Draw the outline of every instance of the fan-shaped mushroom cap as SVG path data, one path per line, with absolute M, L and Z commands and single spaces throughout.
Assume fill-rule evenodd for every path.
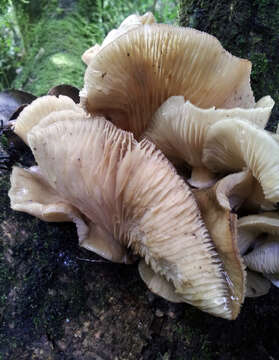
M 257 273 L 252 271 L 247 270 L 247 279 L 246 292 L 245 296 L 248 297 L 257 297 L 265 295 L 269 292 L 271 285 L 270 281 L 264 278 L 264 277 Z
M 160 150 L 173 162 L 178 163 L 184 161 L 194 168 L 192 176 L 189 181 L 192 186 L 201 187 L 211 186 L 217 178 L 207 170 L 202 162 L 202 153 L 207 132 L 210 126 L 218 121 L 225 119 L 231 119 L 238 117 L 260 126 L 264 128 L 267 122 L 274 102 L 269 95 L 261 99 L 253 109 L 244 109 L 240 108 L 228 109 L 217 109 L 214 107 L 207 109 L 202 109 L 195 106 L 188 101 L 185 102 L 183 96 L 174 96 L 166 100 L 155 113 L 149 126 L 144 134 L 148 138 L 157 145 Z
M 248 168 L 261 185 L 266 199 L 275 202 L 279 202 L 279 145 L 268 132 L 252 125 L 245 121 L 238 119 L 232 120 L 223 120 L 213 124 L 209 129 L 206 138 L 203 154 L 203 162 L 212 172 L 238 171 L 244 168 Z
M 216 249 L 224 265 L 224 273 L 228 281 L 230 293 L 230 299 L 232 311 L 232 318 L 235 319 L 239 313 L 240 307 L 244 300 L 245 288 L 245 281 L 246 275 L 242 259 L 239 252 L 237 244 L 237 218 L 236 214 L 233 214 L 217 200 L 220 196 L 219 182 L 209 189 L 204 189 L 194 190 L 194 194 L 202 214 L 203 219 L 211 237 L 216 247 Z
M 119 37 L 123 35 L 129 31 L 138 27 L 145 24 L 152 24 L 156 22 L 154 16 L 150 11 L 141 16 L 134 14 L 129 16 L 120 24 L 119 28 L 111 30 L 107 35 L 101 46 L 97 44 L 85 51 L 82 56 L 82 59 L 85 64 L 88 65 L 93 57 L 105 46 Z
M 29 169 L 24 169 L 14 166 L 11 177 L 11 188 L 9 192 L 9 196 L 11 201 L 11 208 L 18 211 L 22 211 L 46 221 L 55 222 L 74 222 L 77 228 L 80 246 L 84 247 L 111 261 L 129 263 L 133 261 L 132 257 L 127 254 L 125 247 L 116 242 L 113 242 L 101 228 L 94 224 L 84 215 L 80 213 L 78 209 L 71 205 L 68 201 L 61 197 L 55 189 L 50 186 L 43 176 L 39 168 L 34 166 Z
M 131 134 L 121 131 L 102 118 L 88 119 L 85 115 L 78 115 L 75 121 L 69 120 L 57 121 L 46 126 L 36 126 L 28 133 L 28 141 L 38 163 L 45 181 L 65 201 L 78 211 L 82 216 L 75 221 L 81 238 L 85 224 L 89 229 L 85 247 L 93 249 L 100 246 L 103 238 L 106 243 L 115 244 L 122 248 L 131 248 L 134 253 L 142 256 L 153 271 L 167 279 L 174 286 L 176 294 L 185 301 L 215 315 L 230 319 L 232 315 L 227 284 L 222 271 L 222 264 L 213 248 L 213 245 L 203 222 L 193 195 L 187 185 L 176 173 L 174 169 L 162 154 L 147 140 L 137 143 Z M 79 228 L 79 219 L 83 221 L 81 228 Z
M 11 200 L 11 208 L 18 211 L 22 211 L 35 216 L 45 221 L 57 222 L 64 221 L 72 221 L 73 217 L 78 217 L 78 211 L 72 206 L 60 197 L 56 191 L 47 183 L 40 172 L 39 168 L 34 166 L 29 169 L 25 169 L 14 166 L 11 177 L 11 188 L 9 192 L 9 196 Z
M 92 114 L 102 114 L 119 127 L 133 132 L 137 138 L 143 134 L 156 110 L 169 97 L 180 94 L 197 106 L 207 108 L 212 106 L 228 108 L 233 107 L 254 107 L 254 100 L 250 85 L 250 74 L 251 66 L 250 62 L 233 56 L 224 50 L 216 38 L 205 33 L 189 28 L 182 28 L 159 24 L 144 25 L 121 36 L 106 46 L 93 57 L 85 73 L 84 87 L 81 93 L 81 101 L 85 109 Z
M 149 126 L 143 135 L 152 140 L 169 159 L 176 162 L 185 161 L 192 166 L 204 166 L 201 159 L 203 146 L 208 129 L 211 125 L 221 120 L 238 118 L 246 120 L 263 128 L 265 127 L 271 112 L 274 102 L 270 96 L 266 96 L 257 102 L 255 108 L 249 109 L 238 108 L 228 109 L 217 109 L 214 107 L 207 109 L 203 109 L 196 106 L 185 100 L 183 96 L 173 96 L 164 102 L 155 113 Z
M 83 111 L 73 100 L 66 96 L 60 95 L 57 99 L 57 97 L 53 95 L 46 95 L 35 100 L 28 106 L 23 109 L 16 121 L 14 127 L 14 132 L 27 144 L 27 136 L 28 132 L 44 118 L 48 115 L 55 111 L 68 110 L 72 110 L 78 113 L 83 113 Z

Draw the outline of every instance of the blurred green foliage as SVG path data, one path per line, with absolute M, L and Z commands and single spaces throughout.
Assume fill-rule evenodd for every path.
M 31 0 L 0 0 L 0 91 L 11 86 L 11 84 L 18 72 L 25 72 L 26 61 L 31 53 L 35 54 L 39 49 L 33 49 L 39 46 L 40 41 L 38 41 L 39 31 L 44 31 L 42 24 L 47 24 L 50 20 L 54 26 L 53 20 L 61 18 L 67 13 L 67 9 L 61 7 L 63 1 L 55 0 L 43 1 Z M 177 24 L 177 18 L 178 0 L 98 0 L 94 1 L 90 0 L 77 0 L 72 2 L 74 6 L 73 14 L 82 20 L 82 26 L 87 29 L 87 39 L 81 39 L 81 43 L 86 42 L 92 42 L 88 45 L 93 45 L 97 42 L 101 42 L 108 32 L 119 25 L 128 15 L 135 13 L 142 14 L 148 11 L 152 11 L 158 22 Z
M 18 28 L 15 21 L 15 15 L 12 6 L 8 0 L 2 1 L 0 3 L 0 89 L 7 88 L 12 80 L 16 76 L 16 71 L 20 66 L 22 56 L 23 46 L 22 48 L 21 38 L 19 34 Z

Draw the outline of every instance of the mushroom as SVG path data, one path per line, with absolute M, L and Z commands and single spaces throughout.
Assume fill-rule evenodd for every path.
M 230 109 L 217 109 L 213 107 L 209 109 L 202 109 L 195 106 L 188 101 L 185 102 L 183 96 L 174 96 L 165 101 L 155 113 L 149 126 L 144 134 L 149 139 L 156 144 L 161 151 L 175 164 L 179 164 L 184 161 L 193 168 L 191 177 L 188 181 L 192 186 L 199 187 L 207 187 L 212 185 L 216 180 L 216 176 L 209 171 L 204 165 L 202 161 L 202 153 L 206 136 L 210 126 L 218 121 L 225 119 L 233 119 L 236 117 L 247 120 L 264 128 L 267 122 L 274 103 L 271 97 L 267 96 L 263 98 L 256 103 L 255 108 L 249 109 L 236 108 Z
M 238 315 L 245 296 L 246 276 L 243 261 L 238 249 L 237 242 L 237 215 L 232 213 L 230 207 L 228 198 L 233 192 L 238 193 L 237 188 L 243 179 L 243 174 L 235 174 L 227 177 L 232 179 L 228 180 L 223 179 L 219 181 L 212 187 L 208 189 L 198 189 L 194 190 L 194 194 L 199 206 L 203 219 L 219 255 L 224 265 L 224 274 L 229 285 L 230 297 L 232 312 L 232 318 L 235 319 Z
M 220 206 L 224 209 L 235 212 L 245 203 L 246 199 L 250 197 L 253 190 L 253 186 L 254 179 L 250 171 L 243 171 L 242 172 L 231 174 L 226 176 L 219 181 L 218 182 L 215 187 L 216 198 Z
M 240 119 L 226 119 L 213 124 L 208 130 L 205 142 L 202 161 L 205 166 L 213 172 L 222 173 L 242 170 L 246 168 L 250 170 L 262 187 L 265 199 L 274 202 L 279 202 L 279 160 L 277 155 L 279 154 L 279 145 L 268 132 Z
M 155 23 L 155 18 L 151 12 L 147 12 L 147 13 L 141 16 L 134 14 L 127 17 L 120 25 L 118 29 L 114 29 L 109 32 L 103 42 L 102 45 L 96 44 L 84 52 L 82 56 L 82 59 L 85 64 L 88 65 L 93 57 L 105 46 L 124 34 L 131 30 L 135 29 L 140 26 L 146 24 L 151 24 Z
M 279 245 L 278 239 L 279 235 L 279 214 L 272 212 L 266 212 L 266 213 L 255 215 L 250 215 L 243 217 L 238 220 L 238 244 L 241 254 L 244 255 L 244 260 L 247 266 L 252 270 L 264 273 L 279 273 L 279 267 L 278 257 Z M 248 250 L 252 248 L 252 252 Z
M 246 108 L 254 107 L 254 100 L 250 85 L 250 74 L 251 66 L 250 62 L 233 56 L 224 50 L 217 39 L 205 33 L 189 28 L 182 28 L 159 24 L 143 25 L 119 37 L 100 50 L 91 60 L 85 73 L 84 82 L 84 87 L 80 94 L 83 107 L 89 114 L 102 114 L 120 128 L 130 131 L 138 138 L 143 134 L 150 122 L 152 117 L 161 104 L 170 97 L 176 95 L 181 95 L 197 106 L 204 108 L 215 106 L 221 108 L 241 107 Z
M 82 245 L 100 254 L 105 246 L 104 256 L 115 261 L 126 261 L 131 251 L 143 258 L 150 269 L 170 283 L 170 288 L 175 289 L 175 295 L 184 301 L 217 316 L 231 319 L 233 315 L 230 302 L 227 282 L 223 274 L 223 266 L 220 260 L 203 222 L 196 202 L 188 186 L 177 174 L 175 170 L 159 150 L 156 150 L 153 144 L 146 140 L 137 143 L 131 134 L 118 129 L 103 118 L 90 118 L 77 112 L 75 119 L 65 120 L 65 111 L 56 111 L 57 121 L 48 123 L 44 118 L 27 133 L 27 141 L 33 152 L 44 180 L 60 199 L 62 204 L 69 204 L 77 213 L 75 220 Z M 12 186 L 17 182 L 15 168 L 14 178 L 10 192 L 12 206 L 16 209 L 17 201 L 23 201 L 20 197 L 13 197 L 21 192 L 18 186 L 16 192 Z M 27 182 L 33 180 L 26 177 L 22 186 L 31 189 Z M 32 205 L 32 194 L 30 189 L 28 197 Z M 39 202 L 36 190 L 34 202 Z M 82 236 L 85 223 L 86 234 Z M 111 247 L 115 253 L 110 254 Z M 117 246 L 120 252 L 117 257 Z M 28 173 L 33 176 L 32 171 Z
M 249 248 L 255 244 L 256 240 L 260 235 L 264 233 L 268 233 L 274 235 L 279 233 L 279 218 L 277 213 L 271 212 L 268 212 L 261 214 L 244 216 L 238 220 L 238 244 L 241 254 L 244 255 Z
M 27 136 L 28 132 L 44 118 L 48 115 L 55 111 L 57 112 L 63 110 L 71 110 L 78 113 L 83 113 L 83 110 L 70 98 L 66 96 L 61 95 L 57 97 L 53 95 L 47 95 L 37 99 L 32 102 L 31 106 L 25 107 L 18 117 L 14 124 L 14 132 L 28 145 Z

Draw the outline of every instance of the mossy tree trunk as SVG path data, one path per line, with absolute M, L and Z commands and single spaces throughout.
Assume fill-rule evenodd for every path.
M 265 95 L 271 95 L 277 104 L 273 113 L 272 121 L 269 124 L 269 128 L 273 128 L 277 123 L 276 119 L 279 115 L 278 107 L 279 99 L 279 35 L 278 31 L 279 27 L 279 4 L 278 0 L 230 0 L 226 2 L 218 0 L 205 1 L 203 0 L 180 0 L 179 23 L 183 26 L 189 26 L 210 33 L 218 38 L 226 50 L 230 51 L 234 55 L 249 59 L 253 63 L 252 72 L 252 86 L 256 100 Z

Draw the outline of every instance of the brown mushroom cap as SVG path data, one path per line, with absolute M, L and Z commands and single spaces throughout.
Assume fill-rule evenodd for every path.
M 53 122 L 46 126 L 35 126 L 28 134 L 28 142 L 40 167 L 43 178 L 60 197 L 78 211 L 82 216 L 75 221 L 81 238 L 86 224 L 87 228 L 86 247 L 93 249 L 101 246 L 102 238 L 106 243 L 115 244 L 124 249 L 130 247 L 134 253 L 142 256 L 153 271 L 172 283 L 178 296 L 182 297 L 184 301 L 212 314 L 230 319 L 232 315 L 228 295 L 227 284 L 223 276 L 221 263 L 202 220 L 197 204 L 188 186 L 176 173 L 174 169 L 160 151 L 156 151 L 154 146 L 147 140 L 137 143 L 131 134 L 121 131 L 102 118 L 89 119 L 77 114 L 76 120 L 66 120 Z M 105 256 L 109 258 L 109 246 L 106 246 Z M 84 246 L 84 238 L 80 244 Z
M 250 62 L 233 56 L 224 50 L 217 39 L 205 33 L 189 28 L 182 28 L 159 24 L 144 25 L 121 36 L 106 46 L 93 57 L 85 73 L 84 87 L 81 93 L 81 101 L 85 109 L 91 114 L 102 114 L 119 127 L 133 132 L 137 138 L 143 134 L 156 110 L 169 97 L 180 94 L 197 106 L 204 108 L 213 106 L 226 108 L 233 107 L 254 107 L 254 100 L 250 85 L 250 74 L 251 66 Z
M 268 132 L 250 124 L 243 120 L 237 119 L 231 120 L 220 121 L 212 125 L 208 131 L 203 152 L 203 161 L 204 165 L 214 172 L 238 171 L 244 168 L 248 168 L 261 185 L 266 199 L 275 202 L 279 202 L 279 145 Z

